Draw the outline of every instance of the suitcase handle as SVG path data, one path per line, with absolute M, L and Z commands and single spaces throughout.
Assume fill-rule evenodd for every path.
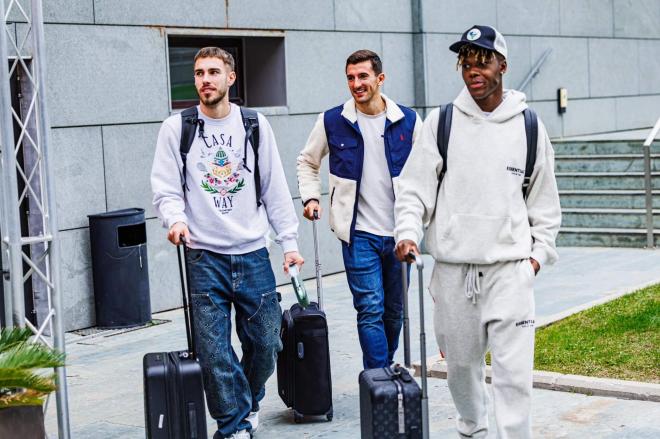
M 315 263 L 315 268 L 317 291 L 317 302 L 320 311 L 324 309 L 323 303 L 322 286 L 322 279 L 321 266 L 319 254 L 319 242 L 317 228 L 317 224 L 316 224 L 319 219 L 319 215 L 318 210 L 314 210 L 313 213 L 313 221 L 312 219 L 314 241 Z
M 194 325 L 192 311 L 192 299 L 189 290 L 189 279 L 187 267 L 187 261 L 185 256 L 188 251 L 187 243 L 184 237 L 180 235 L 180 240 L 181 244 L 177 245 L 177 253 L 181 286 L 182 290 L 182 295 L 183 307 L 186 330 L 186 334 L 188 346 L 188 351 L 192 359 L 196 359 L 195 348 L 195 340 Z
M 402 275 L 403 315 L 403 331 L 404 353 L 404 365 L 407 369 L 411 369 L 410 337 L 409 316 L 409 312 L 408 289 L 409 289 L 407 264 L 404 262 L 401 263 Z
M 423 272 L 424 264 L 421 257 L 411 252 L 407 256 L 407 260 L 413 260 L 409 265 L 415 264 L 418 272 L 419 295 L 420 331 L 421 376 L 422 386 L 421 392 L 422 414 L 422 429 L 423 439 L 429 439 L 429 419 L 428 398 L 426 341 L 424 307 L 424 295 Z M 410 339 L 408 323 L 408 318 L 407 271 L 406 264 L 402 263 L 402 271 L 404 290 L 404 354 L 406 367 L 410 367 Z M 408 331 L 406 336 L 406 330 Z

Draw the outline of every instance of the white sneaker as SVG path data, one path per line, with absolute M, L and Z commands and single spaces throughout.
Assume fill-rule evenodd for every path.
M 259 424 L 259 411 L 255 411 L 257 412 L 250 412 L 250 413 L 246 419 L 252 426 L 252 433 L 254 433 L 257 431 Z
M 251 439 L 251 434 L 246 430 L 241 430 L 229 436 L 229 439 Z

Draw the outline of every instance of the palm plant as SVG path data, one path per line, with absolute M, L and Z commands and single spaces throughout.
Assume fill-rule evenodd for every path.
M 37 343 L 30 343 L 29 338 L 33 335 L 29 328 L 3 328 L 0 333 L 0 408 L 23 406 L 41 406 L 46 395 L 56 389 L 55 374 L 44 374 L 41 369 L 58 367 L 64 365 L 64 355 L 44 345 Z

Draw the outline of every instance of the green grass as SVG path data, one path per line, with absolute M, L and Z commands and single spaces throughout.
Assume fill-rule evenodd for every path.
M 604 304 L 576 314 L 549 326 L 538 330 L 536 334 L 535 369 L 570 374 L 660 383 L 660 283 Z

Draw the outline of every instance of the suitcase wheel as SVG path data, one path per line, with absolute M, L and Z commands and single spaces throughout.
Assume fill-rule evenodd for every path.
M 294 410 L 293 415 L 294 413 L 294 422 L 297 423 L 301 423 L 303 419 L 303 415 Z
M 331 413 L 329 414 L 328 415 L 327 413 L 326 418 L 328 422 L 332 421 L 333 417 L 333 414 Z

